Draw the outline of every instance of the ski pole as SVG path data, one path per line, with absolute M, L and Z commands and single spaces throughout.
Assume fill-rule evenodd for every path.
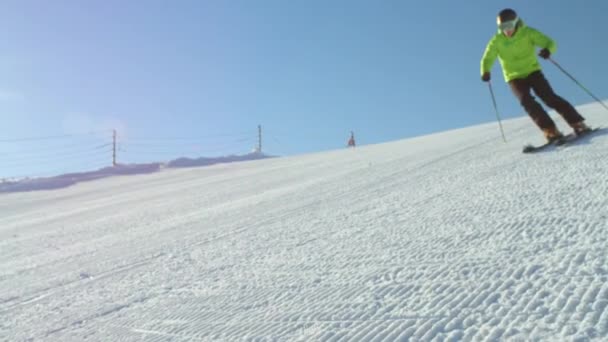
M 505 143 L 507 142 L 503 128 L 502 124 L 497 105 L 496 101 L 491 82 L 488 81 L 488 84 L 492 99 L 498 123 L 499 123 L 499 125 L 503 140 Z
M 548 59 L 566 75 L 580 87 L 589 95 L 598 102 L 605 108 L 608 110 L 608 106 L 604 103 L 598 98 L 594 95 L 584 86 L 575 78 L 569 73 L 559 64 L 554 60 L 551 58 Z

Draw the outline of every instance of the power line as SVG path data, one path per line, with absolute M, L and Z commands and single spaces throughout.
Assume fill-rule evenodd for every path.
M 50 153 L 63 152 L 67 152 L 87 150 L 95 150 L 102 149 L 113 145 L 110 143 L 100 145 L 98 144 L 85 145 L 87 146 L 73 144 L 54 147 L 41 148 L 33 150 L 33 149 L 22 150 L 21 148 L 10 153 L 4 153 L 0 155 L 6 156 L 13 155 L 17 155 L 21 157 L 35 157 L 43 154 L 46 155 Z
M 23 138 L 5 139 L 0 139 L 0 143 L 22 142 L 33 141 L 37 141 L 52 140 L 69 138 L 87 136 L 92 136 L 101 133 L 107 133 L 112 131 L 103 130 L 105 131 L 93 131 L 88 133 L 76 134 L 70 134 L 54 136 L 34 137 Z
M 49 161 L 59 161 L 69 159 L 86 157 L 91 156 L 97 156 L 101 155 L 100 152 L 92 153 L 93 150 L 88 150 L 84 151 L 77 151 L 66 153 L 57 154 L 57 153 L 24 158 L 9 159 L 2 162 L 3 165 L 20 164 L 35 163 Z M 110 156 L 111 150 L 101 151 L 101 152 L 105 152 L 104 155 Z
M 149 143 L 141 142 L 119 141 L 118 144 L 122 146 L 139 146 L 143 147 L 154 146 L 164 146 L 172 148 L 183 146 L 191 146 L 196 145 L 209 146 L 213 146 L 219 143 L 223 144 L 230 143 L 238 143 L 251 142 L 256 140 L 252 138 L 244 138 L 237 140 L 226 142 L 228 141 L 215 141 L 211 142 L 207 141 L 199 141 L 177 142 L 151 142 Z
M 247 132 L 224 134 L 209 135 L 190 137 L 131 137 L 131 136 L 127 138 L 123 141 L 132 141 L 132 142 L 136 141 L 140 142 L 151 141 L 157 141 L 161 142 L 170 141 L 198 141 L 211 138 L 246 137 L 254 136 L 257 133 L 254 131 L 247 131 Z
M 54 170 L 67 170 L 73 167 L 81 170 L 85 165 L 99 165 L 110 166 L 114 165 L 113 158 L 118 157 L 123 163 L 127 160 L 142 162 L 146 160 L 157 159 L 152 162 L 160 162 L 171 159 L 195 155 L 202 156 L 236 154 L 240 151 L 248 153 L 255 149 L 260 138 L 259 133 L 253 130 L 240 133 L 220 134 L 192 137 L 159 137 L 116 139 L 115 130 L 104 130 L 80 134 L 73 134 L 7 139 L 1 139 L 0 143 L 20 143 L 13 147 L 9 145 L 8 149 L 13 151 L 3 153 L 0 163 L 3 169 L 38 169 L 42 171 L 37 174 L 48 174 L 52 172 L 45 169 L 62 165 Z M 73 143 L 66 143 L 64 139 L 72 139 Z M 52 141 L 47 143 L 41 141 Z
M 123 147 L 128 146 L 132 148 L 164 148 L 173 149 L 181 147 L 206 147 L 227 146 L 242 145 L 245 143 L 251 143 L 256 141 L 252 138 L 250 138 L 227 142 L 226 141 L 222 142 L 205 143 L 203 142 L 195 142 L 175 144 L 145 143 L 136 143 L 120 142 L 119 145 Z

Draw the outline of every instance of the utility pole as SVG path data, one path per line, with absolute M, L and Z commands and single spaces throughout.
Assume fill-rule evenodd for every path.
M 116 149 L 117 143 L 116 145 L 117 135 L 116 130 L 113 130 L 113 159 L 112 164 L 114 168 L 117 164 L 116 163 Z
M 262 152 L 262 129 L 261 125 L 258 125 L 258 144 L 257 151 L 260 155 Z

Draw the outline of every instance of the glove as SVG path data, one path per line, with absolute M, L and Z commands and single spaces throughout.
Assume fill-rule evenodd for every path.
M 483 82 L 489 82 L 491 78 L 490 73 L 491 72 L 484 72 L 481 78 Z
M 541 49 L 538 55 L 542 58 L 544 59 L 548 59 L 550 57 L 551 53 L 548 49 L 544 48 L 542 49 Z

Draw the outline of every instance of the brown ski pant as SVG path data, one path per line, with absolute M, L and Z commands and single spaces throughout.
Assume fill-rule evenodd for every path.
M 556 127 L 554 122 L 545 110 L 535 99 L 531 94 L 531 90 L 549 107 L 555 110 L 562 116 L 570 126 L 585 120 L 570 103 L 556 94 L 553 90 L 541 71 L 535 71 L 525 78 L 511 80 L 509 84 L 513 93 L 518 99 L 525 110 L 532 119 L 541 130 L 552 129 Z

